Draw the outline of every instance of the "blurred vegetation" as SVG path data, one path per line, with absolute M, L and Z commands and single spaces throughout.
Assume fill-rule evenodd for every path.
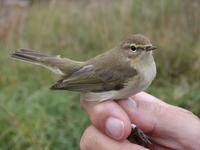
M 79 143 L 80 137 L 84 129 L 89 123 L 88 117 L 81 108 L 79 104 L 79 96 L 77 93 L 65 92 L 53 92 L 48 89 L 58 78 L 47 70 L 37 67 L 9 59 L 9 53 L 19 48 L 28 48 L 46 51 L 53 54 L 61 54 L 72 59 L 85 60 L 113 47 L 128 35 L 135 33 L 141 33 L 150 37 L 153 43 L 159 45 L 159 49 L 155 54 L 155 58 L 158 70 L 157 77 L 151 86 L 147 91 L 169 103 L 185 108 L 200 116 L 200 19 L 200 0 L 176 0 L 170 1 L 162 0 L 158 1 L 154 0 L 150 1 L 146 0 L 128 0 L 124 1 L 120 0 L 100 1 L 95 0 L 71 1 L 51 1 L 48 3 L 39 3 L 35 0 L 33 4 L 27 8 L 15 8 L 11 9 L 16 16 L 15 21 L 11 18 L 1 16 L 0 21 L 0 120 L 0 148 L 3 149 L 60 149 L 79 149 Z

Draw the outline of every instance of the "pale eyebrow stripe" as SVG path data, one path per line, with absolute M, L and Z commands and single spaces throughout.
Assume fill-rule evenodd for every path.
M 153 46 L 150 44 L 146 44 L 148 45 L 135 45 L 138 47 L 142 47 Z
M 142 48 L 143 49 L 147 47 L 148 46 L 152 46 L 152 44 L 142 45 L 138 45 L 134 43 L 129 43 L 131 44 L 124 44 L 124 48 L 128 48 L 132 45 L 136 46 L 136 48 Z

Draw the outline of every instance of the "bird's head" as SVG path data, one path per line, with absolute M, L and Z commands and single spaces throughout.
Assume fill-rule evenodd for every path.
M 141 56 L 150 55 L 152 54 L 152 50 L 158 49 L 157 48 L 157 47 L 152 45 L 150 41 L 146 36 L 139 34 L 133 34 L 135 35 L 131 35 L 124 40 L 120 45 L 120 51 L 121 51 L 127 56 L 129 57 L 127 58 L 139 58 Z

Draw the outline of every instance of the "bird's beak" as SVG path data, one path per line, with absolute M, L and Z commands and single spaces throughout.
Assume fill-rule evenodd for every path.
M 158 49 L 157 48 L 157 46 L 151 45 L 152 46 L 147 46 L 146 49 L 146 51 L 150 51 Z

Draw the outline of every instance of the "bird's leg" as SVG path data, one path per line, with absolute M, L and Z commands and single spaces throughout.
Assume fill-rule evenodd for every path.
M 136 126 L 136 125 L 132 124 L 131 123 L 132 131 L 128 138 L 127 138 L 130 142 L 135 143 L 136 143 L 142 146 L 147 147 L 152 144 L 149 137 L 140 129 Z

